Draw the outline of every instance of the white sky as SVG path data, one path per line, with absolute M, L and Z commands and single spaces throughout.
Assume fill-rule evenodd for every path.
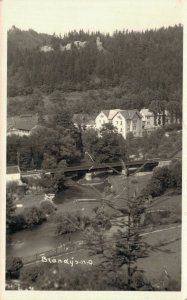
M 99 30 L 102 32 L 108 32 L 112 33 L 115 30 L 125 29 L 142 30 L 183 23 L 182 17 L 183 7 L 183 0 L 5 0 L 6 4 L 7 12 L 6 20 L 8 29 L 14 25 L 18 28 L 28 30 L 30 27 L 38 32 L 43 32 L 51 34 L 54 32 L 57 34 L 61 33 L 63 34 L 71 30 L 77 30 L 81 29 L 93 31 Z

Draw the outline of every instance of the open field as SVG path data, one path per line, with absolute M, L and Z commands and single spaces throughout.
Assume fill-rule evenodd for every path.
M 23 209 L 28 207 L 35 206 L 39 206 L 41 201 L 44 200 L 44 193 L 39 193 L 41 194 L 33 194 L 25 195 L 20 199 L 15 201 L 16 206 L 17 205 L 21 205 L 19 204 L 23 205 L 22 207 L 18 207 L 17 209 L 17 213 L 19 213 L 23 211 Z
M 147 277 L 153 282 L 158 280 L 161 276 L 165 268 L 171 278 L 176 280 L 176 281 L 180 282 L 181 274 L 181 228 L 179 227 L 174 228 L 172 227 L 166 231 L 162 231 L 151 233 L 145 237 L 145 241 L 149 243 L 149 245 L 153 247 L 149 254 L 149 256 L 145 258 L 140 258 L 138 261 L 138 267 L 144 270 Z

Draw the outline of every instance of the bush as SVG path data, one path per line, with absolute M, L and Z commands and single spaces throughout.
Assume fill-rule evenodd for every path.
M 180 161 L 176 161 L 169 167 L 160 167 L 155 169 L 153 173 L 152 177 L 148 183 L 147 187 L 144 190 L 144 196 L 146 196 L 150 195 L 153 197 L 159 196 L 163 194 L 168 188 L 173 188 L 178 191 L 181 191 L 182 187 L 182 165 Z
M 160 180 L 153 178 L 149 181 L 149 182 L 145 190 L 144 189 L 144 194 L 148 195 L 152 195 L 150 196 L 155 197 L 161 195 L 163 192 L 162 184 L 161 184 Z
M 59 168 L 58 172 L 55 173 L 54 176 L 50 175 L 42 174 L 42 176 L 40 182 L 42 188 L 43 188 L 46 193 L 58 193 L 56 192 L 60 191 L 65 188 L 64 185 L 64 177 L 63 170 L 62 172 Z
M 18 187 L 18 183 L 16 182 L 8 182 L 6 186 L 7 193 L 8 193 L 12 194 L 17 193 Z
M 29 228 L 42 223 L 42 222 L 46 220 L 46 218 L 42 210 L 37 207 L 33 206 L 34 207 L 29 207 L 24 209 L 23 214 L 25 222 L 27 227 L 29 227 Z
M 156 225 L 160 225 L 161 223 L 161 216 L 157 213 L 147 213 L 146 216 L 144 224 L 147 225 L 151 225 L 149 224 Z
M 164 127 L 165 131 L 171 131 L 178 130 L 182 130 L 182 125 L 180 124 L 175 123 L 173 124 L 169 124 L 165 126 Z
M 27 183 L 29 187 L 36 186 L 36 187 L 41 186 L 41 179 L 40 178 L 36 178 L 30 177 L 32 178 L 25 178 L 25 182 Z
M 134 290 L 152 290 L 151 284 L 149 282 L 145 275 L 142 271 L 135 271 L 135 272 L 132 277 L 133 285 L 132 283 Z
M 180 191 L 182 190 L 182 165 L 181 161 L 175 161 L 175 163 L 174 161 L 170 167 L 170 187 L 175 188 Z
M 54 223 L 56 223 L 56 228 L 55 233 L 58 235 L 66 234 L 80 230 L 84 230 L 86 226 L 87 226 L 90 224 L 89 219 L 88 217 L 83 216 L 77 211 L 75 211 L 75 212 L 63 214 L 61 213 L 56 215 L 54 219 Z
M 44 214 L 50 215 L 50 214 L 54 213 L 57 209 L 57 207 L 53 205 L 50 201 L 42 201 L 40 204 L 40 208 Z
M 26 223 L 23 213 L 18 213 L 20 214 L 15 215 L 12 217 L 12 221 L 10 225 L 10 232 L 13 232 L 21 230 L 25 228 L 27 224 Z
M 42 265 L 34 265 L 26 267 L 25 267 L 21 270 L 20 275 L 20 279 L 22 283 L 22 285 L 27 284 L 31 285 L 37 281 L 39 277 L 40 276 L 44 274 L 45 270 L 44 266 Z
M 9 279 L 15 279 L 19 278 L 20 273 L 20 269 L 23 267 L 23 263 L 21 258 L 17 257 L 8 257 L 6 261 L 6 278 Z

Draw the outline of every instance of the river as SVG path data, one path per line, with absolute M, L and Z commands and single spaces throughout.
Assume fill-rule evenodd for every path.
M 69 234 L 59 236 L 55 236 L 55 227 L 53 223 L 49 221 L 47 221 L 42 224 L 32 229 L 28 229 L 16 232 L 8 236 L 7 237 L 7 241 L 6 250 L 7 256 L 16 256 L 21 257 L 28 256 L 43 252 L 49 250 L 67 242 L 71 237 L 71 241 L 75 241 L 81 239 L 81 232 L 76 232 Z M 59 210 L 68 212 L 77 211 L 77 210 L 89 215 L 93 209 L 95 207 L 99 205 L 99 201 L 97 202 L 93 201 L 93 199 L 99 198 L 99 194 L 96 193 L 91 186 L 87 185 L 80 185 L 82 186 L 75 185 L 77 186 L 72 186 L 56 195 L 54 202 L 57 206 Z M 105 185 L 102 178 L 99 183 L 97 181 L 97 187 L 101 192 Z M 83 199 L 83 203 L 78 201 L 77 199 Z M 86 198 L 88 201 L 84 201 Z
M 120 193 L 124 190 L 124 177 L 116 175 L 110 176 L 108 175 L 103 178 L 101 177 L 94 178 L 91 182 L 87 182 L 84 180 L 80 180 L 79 182 L 75 183 L 56 195 L 54 201 L 59 211 L 67 212 L 79 211 L 88 216 L 92 213 L 93 209 L 101 205 L 101 194 L 107 185 L 109 180 L 113 187 Z M 55 236 L 55 225 L 49 220 L 38 226 L 30 229 L 19 231 L 7 237 L 7 244 L 6 251 L 8 256 L 16 256 L 21 257 L 33 255 L 37 253 L 41 253 L 56 247 L 71 240 L 72 241 L 76 241 L 81 239 L 81 232 L 76 232 L 69 234 L 59 236 Z M 137 186 L 137 191 L 139 191 L 146 185 L 149 178 L 150 178 L 150 174 L 136 177 L 136 180 L 132 178 L 129 188 L 129 193 L 134 193 L 135 186 Z M 117 199 L 116 197 L 116 201 L 124 201 Z M 125 206 L 122 202 L 120 205 Z

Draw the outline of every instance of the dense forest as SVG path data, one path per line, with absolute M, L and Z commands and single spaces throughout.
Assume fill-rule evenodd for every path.
M 98 151 L 108 160 L 113 152 L 112 161 L 118 160 L 122 156 L 134 155 L 138 156 L 140 152 L 148 158 L 159 156 L 165 158 L 181 144 L 180 136 L 174 136 L 165 140 L 165 135 L 160 136 L 156 133 L 138 140 L 133 139 L 124 145 L 124 141 L 119 140 L 119 136 L 110 134 L 111 140 L 107 132 L 99 140 L 93 132 L 81 133 L 70 121 L 74 113 L 88 113 L 92 120 L 101 109 L 140 109 L 147 106 L 155 115 L 167 109 L 173 119 L 182 121 L 182 53 L 183 29 L 181 25 L 177 26 L 142 32 L 116 31 L 111 35 L 98 32 L 92 33 L 82 31 L 78 32 L 74 31 L 69 33 L 63 37 L 54 35 L 39 34 L 33 30 L 23 31 L 14 27 L 8 32 L 8 117 L 27 113 L 38 114 L 41 127 L 37 133 L 30 138 L 8 137 L 7 142 L 7 164 L 14 164 L 19 161 L 22 169 L 43 168 L 56 167 L 64 159 L 70 164 L 78 163 L 83 159 L 85 151 L 89 151 L 97 159 L 103 160 Z M 55 50 L 47 52 L 40 51 L 43 45 L 49 45 Z M 84 47 L 75 47 L 74 41 L 87 41 Z M 61 47 L 66 45 L 71 42 L 71 50 L 62 51 Z M 98 36 L 102 44 L 102 50 L 98 49 L 96 40 Z M 114 151 L 110 150 L 112 144 Z
M 182 82 L 182 52 L 183 28 L 180 24 L 173 27 L 163 28 L 156 30 L 148 30 L 144 32 L 124 31 L 116 31 L 111 35 L 98 32 L 92 33 L 82 31 L 78 32 L 74 31 L 69 33 L 63 37 L 54 35 L 39 34 L 32 30 L 27 31 L 22 31 L 14 27 L 8 33 L 8 95 L 13 96 L 32 93 L 33 87 L 39 87 L 45 92 L 50 92 L 56 89 L 64 91 L 85 90 L 119 86 L 119 97 L 125 95 L 134 100 L 141 96 L 142 99 L 162 99 L 167 101 L 172 98 L 181 98 Z M 40 51 L 40 47 L 47 44 L 52 46 L 55 51 L 45 52 Z M 60 46 L 68 43 L 72 43 L 71 51 L 61 51 Z M 77 48 L 72 42 L 75 41 L 87 41 L 85 47 Z M 96 37 L 100 37 L 104 50 L 99 52 L 96 43 Z

